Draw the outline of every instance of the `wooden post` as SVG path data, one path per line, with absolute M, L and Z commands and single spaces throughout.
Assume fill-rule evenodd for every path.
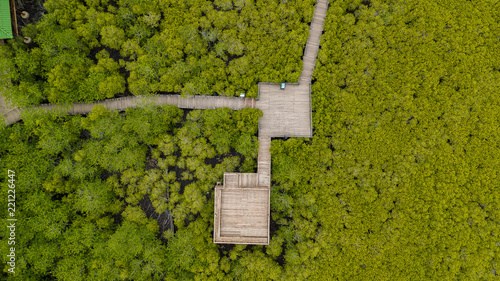
M 15 1 L 14 0 L 10 0 L 11 16 L 12 25 L 13 32 L 13 36 L 15 37 L 19 35 L 18 33 L 17 16 L 16 12 Z

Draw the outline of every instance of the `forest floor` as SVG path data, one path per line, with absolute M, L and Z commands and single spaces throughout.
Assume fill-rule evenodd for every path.
M 19 0 L 15 0 L 16 10 L 21 11 L 26 11 L 29 13 L 29 17 L 26 19 L 21 18 L 20 13 L 17 14 L 18 32 L 21 36 L 23 28 L 28 25 L 39 21 L 47 12 L 43 4 L 44 4 L 45 0 L 39 1 Z

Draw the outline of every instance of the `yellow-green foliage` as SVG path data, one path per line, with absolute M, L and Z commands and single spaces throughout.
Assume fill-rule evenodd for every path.
M 314 216 L 321 225 L 318 232 L 323 243 L 312 279 L 319 279 L 326 275 L 338 280 L 495 280 L 500 272 L 498 261 L 500 232 L 499 215 L 500 125 L 500 26 L 496 19 L 500 14 L 496 1 L 353 1 L 332 1 L 330 7 L 315 72 L 316 82 L 313 86 L 314 138 L 312 146 L 295 145 L 290 141 L 276 145 L 280 150 L 275 153 L 273 175 L 284 183 L 280 187 L 296 192 L 306 189 L 315 194 L 318 213 Z M 325 161 L 295 155 L 312 155 L 317 150 L 329 155 Z

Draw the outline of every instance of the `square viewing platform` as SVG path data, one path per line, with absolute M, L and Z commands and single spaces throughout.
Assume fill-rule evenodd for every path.
M 265 186 L 263 187 L 259 186 L 259 174 L 255 173 L 224 173 L 224 185 L 216 185 L 215 190 L 214 215 L 214 243 L 231 244 L 244 244 L 269 245 L 270 204 L 270 188 Z

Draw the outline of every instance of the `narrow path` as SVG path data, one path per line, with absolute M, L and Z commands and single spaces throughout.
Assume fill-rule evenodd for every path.
M 311 23 L 310 28 L 310 32 L 304 53 L 303 58 L 303 69 L 301 75 L 299 79 L 299 84 L 304 83 L 310 83 L 312 76 L 319 48 L 320 43 L 320 39 L 323 31 L 323 25 L 326 15 L 329 3 L 328 0 L 318 0 L 315 7 L 315 11 Z
M 257 162 L 258 186 L 261 187 L 270 187 L 271 183 L 271 155 L 270 151 L 271 145 L 271 137 L 264 137 L 260 136 L 258 139 L 259 144 L 258 163 Z
M 139 96 L 118 98 L 92 103 L 74 103 L 67 112 L 72 115 L 79 114 L 87 114 L 97 105 L 101 105 L 107 108 L 117 110 L 124 110 L 128 108 L 133 108 L 138 107 L 144 104 L 155 104 L 159 105 L 164 104 L 176 105 L 180 108 L 193 109 L 211 109 L 215 108 L 228 107 L 232 109 L 237 110 L 247 107 L 255 108 L 255 100 L 248 98 L 236 98 L 216 96 L 192 96 L 187 98 L 183 98 L 179 95 L 158 95 L 160 96 L 145 97 Z M 18 122 L 21 118 L 21 110 L 15 109 L 7 111 L 3 116 L 6 120 L 6 124 L 12 124 Z M 40 105 L 33 108 L 37 109 L 51 110 L 58 109 L 63 109 L 64 106 L 48 104 L 49 105 Z

